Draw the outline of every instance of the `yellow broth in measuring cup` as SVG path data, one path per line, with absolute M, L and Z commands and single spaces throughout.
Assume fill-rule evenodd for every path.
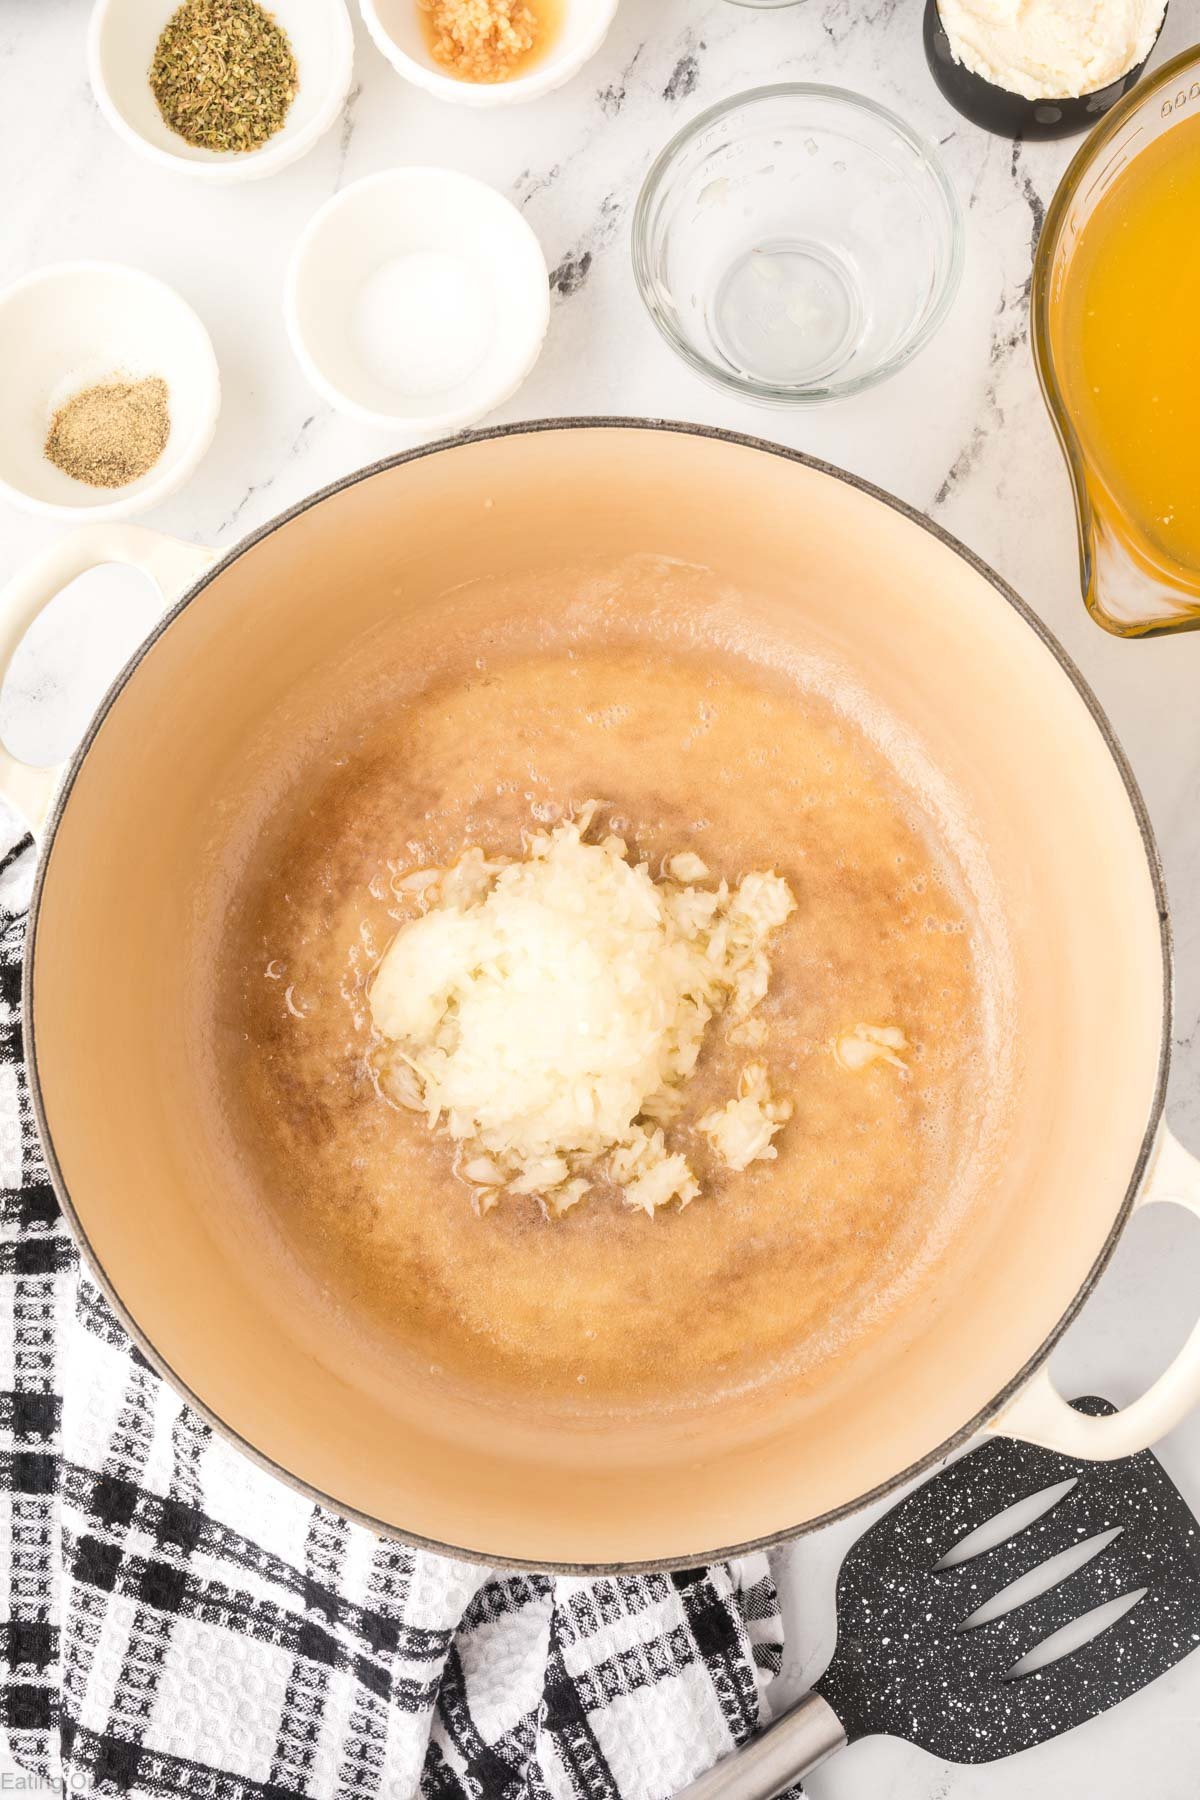
M 1035 268 L 1033 337 L 1043 388 L 1071 467 L 1080 526 L 1082 580 L 1087 605 L 1101 624 L 1124 636 L 1200 627 L 1200 51 L 1199 46 L 1166 66 L 1105 121 L 1070 167 L 1048 216 Z

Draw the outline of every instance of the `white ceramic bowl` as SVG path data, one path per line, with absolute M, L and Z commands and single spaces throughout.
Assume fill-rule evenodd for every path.
M 149 85 L 148 75 L 159 36 L 181 0 L 96 0 L 89 29 L 88 56 L 90 81 L 101 112 L 120 137 L 145 156 L 159 164 L 211 182 L 233 182 L 272 175 L 307 152 L 337 119 L 350 89 L 353 65 L 353 30 L 344 0 L 270 0 L 269 8 L 289 38 L 297 66 L 299 88 L 282 127 L 258 149 L 245 152 L 216 152 L 192 145 L 165 123 Z
M 615 16 L 620 0 L 562 0 L 562 17 L 553 42 L 525 74 L 497 84 L 473 82 L 455 77 L 433 58 L 426 41 L 417 0 L 360 0 L 361 14 L 377 47 L 403 77 L 434 95 L 458 104 L 479 107 L 504 106 L 536 98 L 568 82 L 601 47 Z
M 0 417 L 0 494 L 25 510 L 50 516 L 97 520 L 122 518 L 154 505 L 187 480 L 211 442 L 220 406 L 219 371 L 209 335 L 197 315 L 171 287 L 142 271 L 116 264 L 81 261 L 50 266 L 33 272 L 0 292 L 0 387 L 5 401 Z M 79 390 L 109 378 L 162 376 L 169 390 L 170 435 L 160 458 L 143 477 L 119 489 L 93 488 L 55 467 L 43 452 L 52 415 Z
M 285 285 L 285 319 L 293 348 L 310 382 L 336 409 L 369 425 L 418 433 L 440 433 L 462 429 L 511 397 L 537 360 L 549 322 L 549 280 L 546 262 L 534 232 L 512 203 L 482 181 L 440 168 L 401 168 L 366 177 L 337 194 L 315 214 L 295 246 Z M 404 386 L 387 380 L 364 354 L 360 316 L 365 288 L 377 272 L 401 257 L 452 259 L 472 297 L 478 295 L 480 354 L 472 366 L 460 368 L 447 386 L 427 377 Z M 437 351 L 432 334 L 438 332 L 437 293 L 414 275 L 414 299 L 395 314 L 397 338 L 409 356 L 418 356 L 423 327 L 430 326 L 430 369 Z

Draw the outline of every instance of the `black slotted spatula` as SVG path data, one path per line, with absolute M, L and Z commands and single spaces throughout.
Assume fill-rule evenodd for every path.
M 844 1560 L 837 1585 L 837 1643 L 831 1663 L 812 1691 L 752 1742 L 687 1787 L 676 1800 L 769 1800 L 847 1744 L 872 1733 L 901 1737 L 953 1763 L 985 1763 L 1036 1745 L 1097 1716 L 1163 1674 L 1200 1645 L 1200 1526 L 1152 1452 L 1096 1464 L 997 1436 L 969 1453 L 904 1498 L 860 1537 Z M 1116 1534 L 1089 1560 L 1042 1593 L 985 1622 L 970 1623 L 984 1604 L 1052 1558 L 1103 1534 Z M 1018 1667 L 1036 1647 L 1104 1604 L 1140 1592 L 1141 1596 L 1108 1627 L 1064 1655 L 1023 1673 Z M 1029 1497 L 1069 1481 L 1070 1487 L 1028 1525 L 976 1555 L 952 1556 L 970 1535 Z M 1082 1412 L 1105 1415 L 1115 1409 L 1094 1396 L 1073 1403 Z

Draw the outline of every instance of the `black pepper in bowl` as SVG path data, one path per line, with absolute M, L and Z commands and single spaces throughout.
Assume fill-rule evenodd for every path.
M 119 488 L 141 478 L 154 466 L 166 445 L 170 431 L 169 394 L 166 382 L 156 375 L 135 380 L 118 377 L 78 391 L 56 410 L 51 420 L 43 450 L 48 460 L 73 478 L 96 488 Z

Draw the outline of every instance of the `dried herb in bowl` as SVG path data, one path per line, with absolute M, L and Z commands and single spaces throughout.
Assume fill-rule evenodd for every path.
M 288 37 L 273 16 L 253 0 L 185 0 L 168 21 L 159 38 L 149 73 L 150 86 L 166 123 L 192 145 L 219 152 L 256 150 L 281 128 L 298 89 L 297 67 Z

